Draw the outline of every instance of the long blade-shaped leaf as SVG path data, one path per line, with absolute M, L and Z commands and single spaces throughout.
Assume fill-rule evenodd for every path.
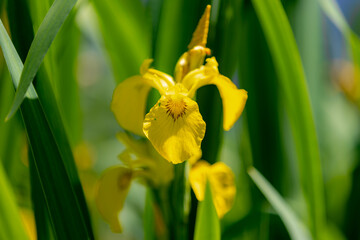
M 280 86 L 285 98 L 285 106 L 289 115 L 290 122 L 295 140 L 297 155 L 299 164 L 300 178 L 308 208 L 308 221 L 314 238 L 318 239 L 325 222 L 324 195 L 322 173 L 317 139 L 307 87 L 303 69 L 301 61 L 294 37 L 289 23 L 283 8 L 279 0 L 272 0 L 268 1 L 258 0 L 252 0 L 257 14 L 265 34 L 275 65 L 279 79 Z
M 220 240 L 220 224 L 219 219 L 214 206 L 211 191 L 209 182 L 207 182 L 204 201 L 200 202 L 199 204 L 196 223 L 195 229 L 195 233 L 194 240 Z
M 0 201 L 0 239 L 28 239 L 27 235 L 26 235 L 19 215 L 19 211 L 16 205 L 15 197 L 11 191 L 9 182 L 7 181 L 5 173 L 2 165 L 0 161 L 0 196 L 1 194 Z
M 311 239 L 310 232 L 305 227 L 302 222 L 298 219 L 296 215 L 281 196 L 274 188 L 255 168 L 252 167 L 248 169 L 248 173 L 257 186 L 275 210 L 279 215 L 287 229 L 292 239 L 299 240 Z
M 24 103 L 21 107 L 21 110 L 27 131 L 31 152 L 33 154 L 35 167 L 40 180 L 42 190 L 43 190 L 48 210 L 54 224 L 54 230 L 58 239 L 93 239 L 92 233 L 88 223 L 86 213 L 83 208 L 83 195 L 79 196 L 79 191 L 76 190 L 78 181 L 75 180 L 76 170 L 73 166 L 71 169 L 71 161 L 69 161 L 69 155 L 65 153 L 63 149 L 61 150 L 53 134 L 54 130 L 49 124 L 42 107 L 38 99 L 26 99 Z M 0 22 L 0 44 L 6 58 L 17 68 L 8 68 L 12 71 L 23 68 L 21 62 L 14 48 L 1 21 Z M 57 125 L 59 128 L 54 131 L 60 131 L 61 126 Z M 15 72 L 12 76 L 19 76 Z M 59 112 L 55 108 L 54 113 Z M 52 127 L 57 126 L 54 123 Z M 11 58 L 8 56 L 16 56 Z
M 67 17 L 77 0 L 55 0 L 48 12 L 39 28 L 37 33 L 31 46 L 22 71 L 19 85 L 16 92 L 13 104 L 7 118 L 8 119 L 13 116 L 21 104 L 23 100 L 28 88 L 32 82 L 51 44 L 63 23 Z

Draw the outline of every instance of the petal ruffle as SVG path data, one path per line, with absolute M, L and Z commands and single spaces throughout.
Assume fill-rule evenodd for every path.
M 240 116 L 243 111 L 246 102 L 248 97 L 246 91 L 242 89 L 237 89 L 236 85 L 229 79 L 218 72 L 218 64 L 215 58 L 213 57 L 206 60 L 207 61 L 206 65 L 193 71 L 186 75 L 182 82 L 185 88 L 189 89 L 189 97 L 193 97 L 197 89 L 203 86 L 207 85 L 212 84 L 216 85 L 219 91 L 223 104 L 223 127 L 226 131 L 230 130 L 233 125 L 237 120 Z
M 124 167 L 115 167 L 106 170 L 103 174 L 101 178 L 98 183 L 95 201 L 98 209 L 103 218 L 110 226 L 112 231 L 118 233 L 122 232 L 122 228 L 120 224 L 118 215 L 123 207 L 126 197 L 128 193 L 131 182 L 132 174 L 132 170 Z
M 214 203 L 215 208 L 219 217 L 222 218 L 231 208 L 233 204 L 236 192 L 235 182 L 234 179 L 234 175 L 230 168 L 222 162 L 218 162 L 212 165 L 207 162 L 202 160 L 196 163 L 190 170 L 189 178 L 190 184 L 198 200 L 201 201 L 204 199 L 206 183 L 207 178 L 209 181 Z
M 119 84 L 116 88 L 114 92 L 113 97 L 111 104 L 111 108 L 118 122 L 121 127 L 138 135 L 143 136 L 142 126 L 145 113 L 147 96 L 151 88 L 144 80 L 142 76 L 134 76 L 125 80 Z
M 176 93 L 168 95 L 164 95 L 156 104 L 145 117 L 143 128 L 144 133 L 151 142 L 157 151 L 166 159 L 170 162 L 175 164 L 180 163 L 191 158 L 199 153 L 201 142 L 204 136 L 206 126 L 199 111 L 197 103 L 180 93 Z

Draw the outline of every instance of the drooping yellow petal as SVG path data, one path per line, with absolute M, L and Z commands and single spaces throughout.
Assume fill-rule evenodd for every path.
M 163 95 L 161 98 L 145 117 L 143 127 L 144 133 L 158 152 L 168 161 L 175 164 L 180 163 L 190 158 L 198 153 L 205 133 L 205 124 L 199 111 L 197 103 L 187 97 L 185 93 L 181 93 L 179 89 L 183 89 L 177 84 L 174 89 L 169 91 L 167 95 Z
M 111 104 L 111 108 L 118 122 L 121 127 L 138 135 L 143 136 L 142 125 L 145 113 L 147 96 L 151 88 L 144 80 L 142 76 L 134 76 L 125 80 L 119 84 L 116 88 L 114 92 L 113 97 Z
M 234 178 L 234 174 L 228 166 L 221 162 L 216 163 L 212 165 L 205 161 L 201 160 L 191 167 L 189 177 L 190 184 L 198 200 L 201 201 L 204 199 L 206 183 L 206 179 L 209 181 L 212 194 L 213 198 L 214 205 L 218 215 L 220 219 L 230 210 L 233 204 L 236 193 L 236 190 Z
M 192 97 L 195 93 L 197 89 L 205 85 L 213 84 L 217 86 L 223 103 L 223 127 L 226 131 L 230 130 L 233 125 L 237 120 L 240 116 L 243 111 L 246 102 L 248 97 L 246 91 L 242 89 L 237 89 L 236 85 L 229 79 L 218 72 L 218 63 L 214 57 L 207 59 L 206 65 L 191 72 L 184 78 L 182 82 L 185 87 L 189 90 L 189 97 Z
M 235 178 L 233 173 L 229 167 L 225 164 L 221 162 L 217 162 L 211 166 L 208 175 L 211 186 L 213 197 L 214 204 L 219 218 L 222 218 L 231 208 L 234 202 L 235 196 L 236 195 Z
M 126 197 L 128 193 L 131 181 L 132 175 L 132 170 L 124 167 L 114 167 L 106 170 L 101 178 L 98 183 L 96 194 L 95 202 L 98 209 L 100 213 L 103 218 L 110 226 L 112 231 L 118 233 L 123 231 L 120 224 L 118 215 L 123 207 Z
M 196 197 L 199 201 L 204 201 L 206 182 L 208 177 L 207 175 L 210 168 L 210 164 L 203 160 L 201 160 L 192 166 L 190 170 L 189 177 L 190 184 L 193 190 Z
M 209 5 L 208 4 L 199 22 L 195 31 L 194 31 L 192 39 L 189 45 L 188 44 L 188 49 L 191 49 L 195 47 L 196 46 L 200 46 L 204 47 L 206 46 L 208 34 L 210 19 L 211 6 Z

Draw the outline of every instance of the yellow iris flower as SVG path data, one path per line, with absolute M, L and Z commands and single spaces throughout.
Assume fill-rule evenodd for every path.
M 197 89 L 205 85 L 213 84 L 217 86 L 223 102 L 223 130 L 229 130 L 240 116 L 244 108 L 247 98 L 247 91 L 238 89 L 227 77 L 220 74 L 218 70 L 218 64 L 214 56 L 205 60 L 207 64 L 203 65 L 205 57 L 210 54 L 210 50 L 206 47 L 210 14 L 210 6 L 207 6 L 205 12 L 201 18 L 186 52 L 180 58 L 175 68 L 175 81 L 171 76 L 150 67 L 151 59 L 145 60 L 140 69 L 140 75 L 130 77 L 119 84 L 114 92 L 111 108 L 119 124 L 125 129 L 148 138 L 155 148 L 165 159 L 174 164 L 180 163 L 191 158 L 199 152 L 206 127 L 201 115 L 197 104 L 193 99 Z M 162 96 L 144 118 L 147 97 L 151 88 L 157 89 Z
M 195 194 L 196 198 L 200 201 L 204 200 L 206 184 L 207 180 L 209 182 L 213 200 L 214 205 L 219 218 L 222 218 L 231 208 L 233 204 L 236 195 L 235 178 L 233 173 L 229 167 L 225 164 L 221 162 L 218 162 L 212 165 L 205 161 L 201 160 L 192 166 L 190 170 L 189 177 L 190 184 Z
M 126 148 L 119 156 L 119 159 L 125 164 L 120 166 L 115 166 L 105 170 L 98 182 L 95 197 L 96 205 L 102 217 L 110 226 L 112 231 L 119 233 L 123 231 L 118 216 L 124 205 L 132 180 L 137 179 L 149 186 L 155 188 L 166 185 L 172 180 L 174 176 L 173 165 L 160 156 L 154 149 L 148 141 L 143 139 L 137 140 L 126 134 L 127 133 L 120 132 L 117 136 L 120 141 L 124 144 Z

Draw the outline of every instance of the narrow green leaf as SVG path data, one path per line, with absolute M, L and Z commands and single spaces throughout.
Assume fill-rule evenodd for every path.
M 23 65 L 20 58 L 16 52 L 15 48 L 14 47 L 11 43 L 11 41 L 4 27 L 2 22 L 0 22 L 0 40 L 2 48 L 8 49 L 7 51 L 3 50 L 4 57 L 10 72 L 13 82 L 15 86 L 18 86 L 22 69 L 23 69 Z M 37 95 L 34 88 L 32 84 L 30 84 L 30 87 L 27 93 L 27 97 L 32 98 L 37 98 Z
M 60 139 L 55 139 L 53 132 L 63 140 L 64 136 L 60 133 L 64 130 L 61 123 L 57 122 L 50 126 L 47 119 L 54 119 L 45 115 L 39 99 L 28 99 L 27 97 L 21 106 L 21 110 L 28 136 L 31 153 L 35 159 L 34 163 L 38 174 L 43 192 L 46 200 L 46 204 L 54 226 L 55 235 L 59 239 L 93 239 L 91 227 L 88 222 L 88 216 L 84 199 L 79 182 L 69 146 L 65 144 L 58 144 Z M 17 54 L 9 38 L 5 29 L 0 20 L 0 44 L 5 55 L 16 56 Z M 14 57 L 10 62 L 21 70 L 21 61 L 19 57 Z M 56 116 L 58 112 L 55 103 L 52 109 Z M 46 90 L 52 94 L 51 87 Z M 12 76 L 19 76 L 15 72 Z M 48 99 L 53 102 L 52 98 Z
M 52 234 L 53 234 L 53 223 L 50 218 L 48 209 L 47 208 L 46 199 L 43 191 L 41 186 L 41 182 L 35 166 L 35 161 L 33 156 L 30 151 L 28 155 L 29 161 L 30 178 L 31 186 L 31 197 L 33 205 L 34 212 L 36 224 L 36 231 L 38 240 L 49 240 L 54 238 Z
M 258 17 L 259 18 L 268 43 L 279 79 L 280 87 L 283 92 L 285 105 L 290 121 L 295 142 L 299 166 L 300 178 L 306 201 L 308 210 L 308 222 L 314 238 L 319 239 L 325 223 L 324 195 L 321 165 L 315 126 L 313 120 L 312 111 L 305 77 L 301 61 L 294 37 L 289 23 L 283 8 L 279 0 L 264 1 L 260 0 L 252 0 Z
M 147 240 L 154 240 L 156 239 L 155 228 L 155 224 L 154 220 L 155 220 L 154 210 L 153 203 L 152 194 L 150 189 L 147 189 L 146 193 L 145 206 L 143 220 L 144 218 L 144 239 Z
M 26 234 L 19 214 L 19 210 L 16 204 L 16 200 L 13 194 L 9 183 L 7 179 L 0 160 L 0 213 L 1 211 L 0 218 L 0 239 L 28 239 L 28 236 Z
M 221 235 L 220 228 L 220 224 L 219 219 L 214 206 L 211 191 L 209 182 L 207 182 L 206 187 L 204 200 L 198 204 L 198 210 L 196 223 L 195 228 L 195 233 L 194 240 L 219 240 Z
M 282 220 L 290 235 L 292 239 L 299 240 L 312 239 L 309 231 L 299 219 L 289 206 L 288 206 L 286 202 L 271 184 L 254 168 L 250 167 L 248 170 L 248 174 L 275 210 L 278 214 Z
M 77 0 L 55 0 L 44 19 L 38 30 L 32 43 L 24 65 L 24 69 L 21 73 L 20 82 L 16 92 L 13 104 L 9 113 L 7 119 L 11 118 L 17 110 L 21 104 L 23 100 L 28 88 L 32 82 L 51 44 L 63 23 L 67 17 Z M 21 72 L 16 71 L 18 75 Z M 30 98 L 34 98 L 31 95 Z

